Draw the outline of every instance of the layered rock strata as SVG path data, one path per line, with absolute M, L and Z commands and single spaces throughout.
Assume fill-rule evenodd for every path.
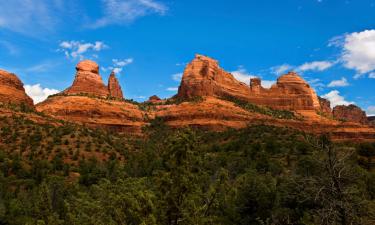
M 0 101 L 1 103 L 10 104 L 14 104 L 19 105 L 24 104 L 30 107 L 34 107 L 33 105 L 33 101 L 25 92 L 25 90 L 21 81 L 16 75 L 3 70 L 0 70 Z
M 110 75 L 108 82 L 108 89 L 110 97 L 116 98 L 118 99 L 122 99 L 124 98 L 122 90 L 120 85 L 116 77 L 114 72 L 113 71 Z
M 278 109 L 295 110 L 320 110 L 320 104 L 317 96 L 315 92 L 298 74 L 291 72 L 280 77 L 274 85 L 268 89 L 262 87 L 260 78 L 251 79 L 249 86 L 236 80 L 233 75 L 220 68 L 217 61 L 205 56 L 200 55 L 196 55 L 195 59 L 188 65 L 184 72 L 177 96 L 180 98 L 189 98 L 197 96 L 209 96 L 222 98 L 229 96 L 246 100 L 255 104 L 267 106 Z
M 336 119 L 345 121 L 359 123 L 364 124 L 368 124 L 368 120 L 366 114 L 366 112 L 362 110 L 362 109 L 355 105 L 351 104 L 352 105 L 346 106 L 342 105 L 334 107 L 333 111 L 333 115 Z

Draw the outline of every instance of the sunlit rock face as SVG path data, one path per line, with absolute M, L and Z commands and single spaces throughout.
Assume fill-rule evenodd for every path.
M 33 101 L 25 92 L 25 90 L 21 81 L 16 75 L 3 70 L 0 70 L 0 101 L 1 103 L 10 104 L 15 104 L 17 105 L 24 104 L 30 107 L 34 107 L 33 105 Z
M 319 97 L 320 107 L 320 111 L 323 115 L 331 117 L 333 116 L 332 114 L 332 110 L 330 101 L 324 98 Z
M 122 99 L 124 98 L 122 90 L 120 85 L 116 77 L 114 72 L 112 72 L 109 78 L 108 83 L 108 89 L 110 97 L 112 97 L 118 99 Z
M 96 96 L 106 97 L 110 95 L 107 87 L 105 86 L 101 77 L 99 74 L 99 68 L 98 64 L 90 60 L 85 60 L 78 63 L 76 67 L 76 73 L 74 81 L 71 87 L 70 87 L 63 92 L 66 94 L 86 94 Z
M 280 77 L 274 85 L 269 89 L 261 87 L 261 80 L 258 78 L 251 79 L 250 86 L 235 79 L 233 75 L 225 71 L 219 67 L 218 61 L 202 55 L 196 55 L 195 59 L 186 67 L 177 96 L 181 98 L 190 98 L 196 96 L 202 96 L 225 97 L 229 96 L 239 98 L 257 104 L 279 109 L 298 110 L 320 110 L 320 105 L 319 100 L 314 90 L 297 73 L 291 72 Z
M 346 106 L 342 105 L 334 107 L 333 112 L 333 114 L 334 118 L 345 121 L 359 123 L 364 124 L 368 124 L 369 121 L 368 120 L 366 114 L 362 109 L 355 105 L 351 104 L 352 105 Z

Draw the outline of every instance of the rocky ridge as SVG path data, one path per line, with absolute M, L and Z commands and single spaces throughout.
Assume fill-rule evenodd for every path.
M 337 140 L 375 140 L 375 129 L 365 124 L 361 124 L 362 120 L 356 120 L 357 116 L 353 116 L 354 122 L 348 122 L 351 117 L 345 121 L 336 120 L 331 116 L 332 112 L 329 101 L 317 97 L 314 90 L 299 76 L 294 73 L 284 74 L 270 89 L 262 88 L 260 78 L 253 78 L 249 85 L 239 82 L 229 73 L 220 68 L 215 60 L 199 55 L 186 68 L 178 94 L 171 99 L 161 100 L 158 96 L 153 96 L 144 103 L 137 103 L 123 99 L 121 88 L 113 73 L 109 78 L 108 86 L 104 85 L 99 73 L 99 68 L 97 64 L 91 61 L 80 62 L 76 67 L 77 71 L 72 87 L 67 88 L 62 94 L 53 96 L 43 102 L 36 105 L 36 110 L 54 118 L 93 127 L 101 127 L 110 129 L 115 131 L 138 135 L 142 135 L 142 128 L 149 124 L 154 118 L 160 118 L 173 128 L 178 128 L 189 126 L 218 131 L 230 128 L 239 129 L 251 125 L 262 124 L 292 128 L 318 134 L 323 133 L 331 133 L 333 138 Z M 351 115 L 351 111 L 346 110 L 347 114 Z
M 278 78 L 277 82 L 269 89 L 262 87 L 260 78 L 251 79 L 250 86 L 235 79 L 233 75 L 220 68 L 217 61 L 206 56 L 196 55 L 195 59 L 188 65 L 183 74 L 182 80 L 178 92 L 177 97 L 182 98 L 190 98 L 196 96 L 209 96 L 222 98 L 229 96 L 245 100 L 255 104 L 271 107 L 276 109 L 293 110 L 320 110 L 320 104 L 315 92 L 298 74 L 291 72 Z
M 368 124 L 369 121 L 368 120 L 366 114 L 366 112 L 362 110 L 362 109 L 355 105 L 351 104 L 352 105 L 345 106 L 343 105 L 335 106 L 333 110 L 333 115 L 336 119 L 345 121 L 354 122 L 362 124 Z

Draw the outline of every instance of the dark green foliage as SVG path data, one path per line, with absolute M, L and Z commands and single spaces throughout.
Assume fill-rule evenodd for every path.
M 338 144 L 330 142 L 327 136 L 316 138 L 294 130 L 265 126 L 248 127 L 242 130 L 229 130 L 219 133 L 189 129 L 173 130 L 167 127 L 161 118 L 154 119 L 144 131 L 147 136 L 137 139 L 124 137 L 98 129 L 94 130 L 69 124 L 59 127 L 39 125 L 19 117 L 0 119 L 0 224 L 139 224 L 182 225 L 189 224 L 232 225 L 294 224 L 319 225 L 374 224 L 375 214 L 375 176 L 368 164 L 374 155 L 374 144 Z

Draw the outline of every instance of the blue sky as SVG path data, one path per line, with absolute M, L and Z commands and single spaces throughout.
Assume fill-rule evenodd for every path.
M 112 69 L 116 69 L 126 97 L 140 101 L 155 94 L 165 98 L 174 95 L 179 84 L 179 79 L 185 65 L 198 53 L 210 56 L 220 61 L 221 66 L 226 70 L 233 73 L 237 79 L 248 82 L 249 77 L 258 76 L 264 80 L 264 85 L 268 86 L 277 79 L 277 76 L 289 70 L 296 70 L 317 89 L 318 94 L 331 100 L 334 105 L 355 103 L 371 114 L 375 113 L 375 0 L 223 0 L 219 1 L 203 0 L 14 0 L 0 0 L 0 68 L 16 73 L 26 85 L 27 92 L 37 101 L 43 100 L 47 95 L 66 88 L 73 82 L 75 71 L 75 64 L 82 59 L 93 59 L 100 64 L 102 77 L 106 80 Z

